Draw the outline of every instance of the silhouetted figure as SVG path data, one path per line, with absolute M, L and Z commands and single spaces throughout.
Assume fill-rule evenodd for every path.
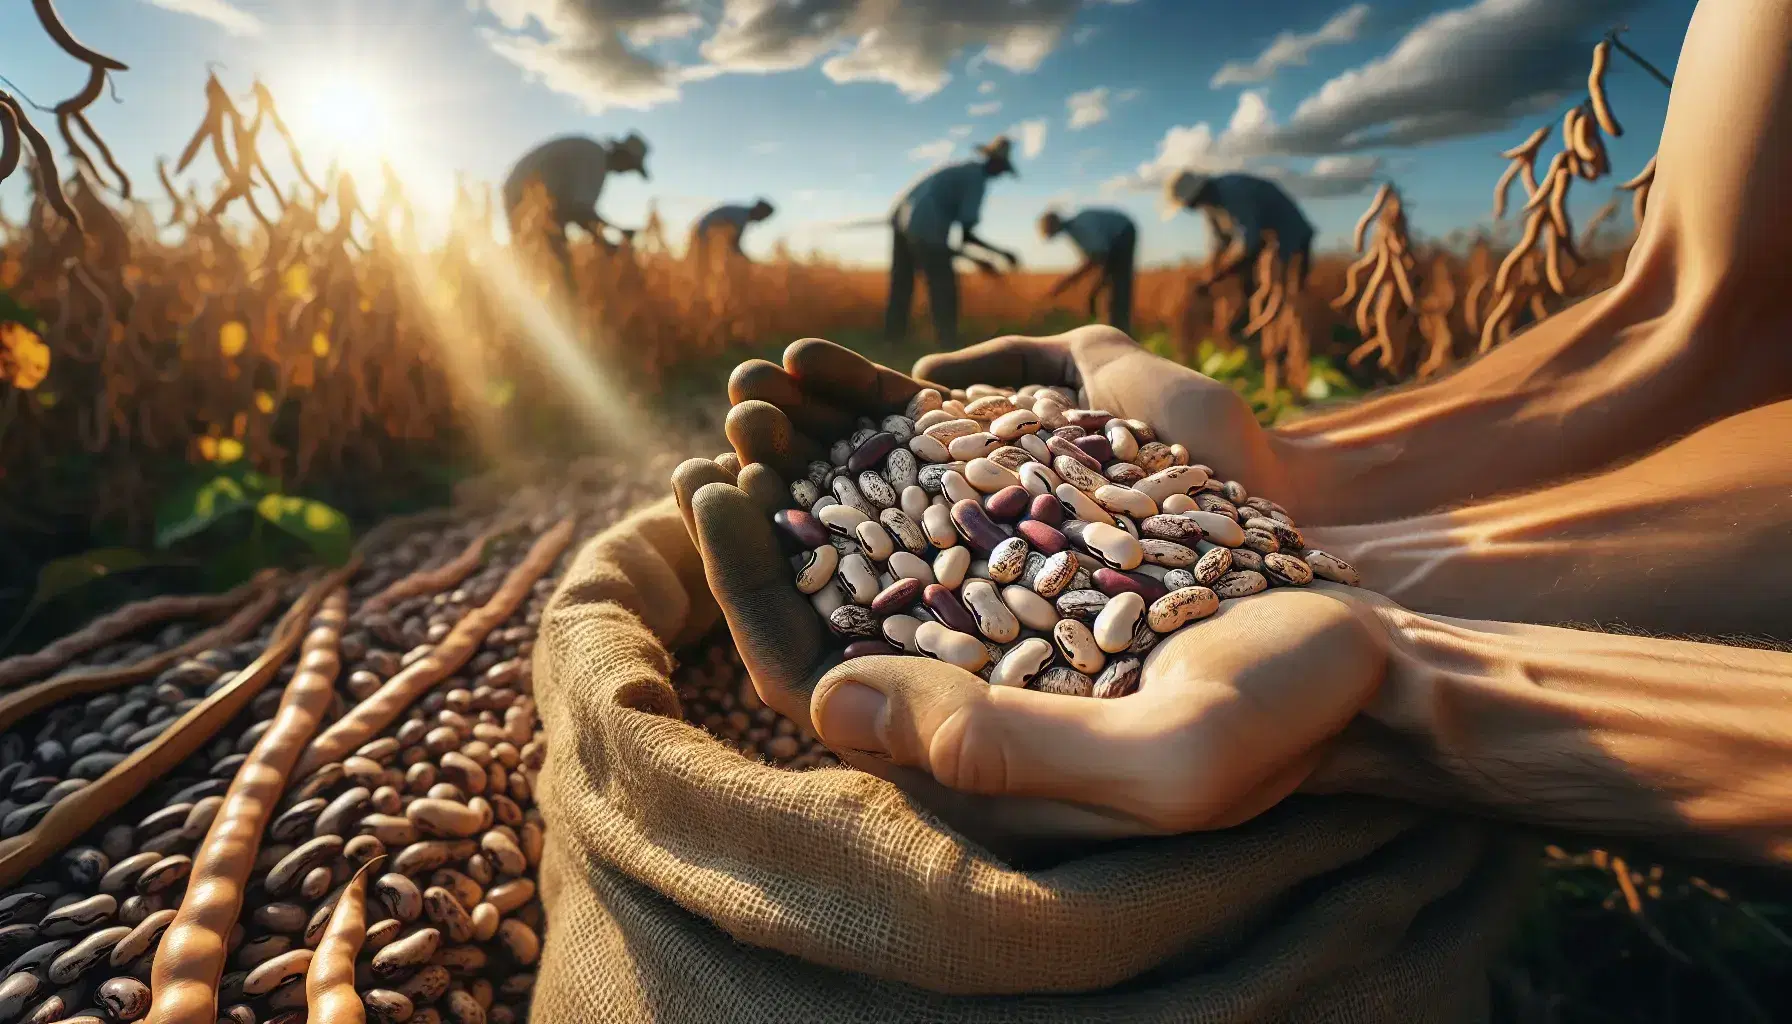
M 923 178 L 904 195 L 890 216 L 894 234 L 890 272 L 890 288 L 886 319 L 886 335 L 894 340 L 906 336 L 916 269 L 925 277 L 937 342 L 943 350 L 957 348 L 958 289 L 952 260 L 959 255 L 972 260 L 989 272 L 994 270 L 987 262 L 963 250 L 971 244 L 1006 260 L 1011 270 L 1019 265 L 1017 256 L 978 237 L 975 232 L 987 181 L 1001 174 L 1017 174 L 1010 160 L 1011 142 L 1004 135 L 977 149 L 982 159 L 944 166 Z M 954 249 L 949 236 L 954 224 L 960 227 L 960 245 Z
M 1315 230 L 1291 197 L 1279 185 L 1265 179 L 1240 173 L 1211 176 L 1185 170 L 1166 181 L 1163 212 L 1166 221 L 1183 210 L 1200 210 L 1206 214 L 1213 237 L 1212 260 L 1207 278 L 1196 287 L 1201 292 L 1233 275 L 1245 275 L 1251 293 L 1262 283 L 1255 281 L 1255 265 L 1263 245 L 1263 232 L 1273 230 L 1277 238 L 1277 259 L 1283 269 L 1299 257 L 1298 284 L 1304 288 L 1311 261 L 1311 251 Z
M 1136 227 L 1131 219 L 1119 210 L 1089 207 L 1068 218 L 1049 210 L 1039 221 L 1040 232 L 1047 241 L 1061 234 L 1067 235 L 1083 256 L 1083 263 L 1052 286 L 1049 293 L 1055 297 L 1092 273 L 1100 275 L 1090 293 L 1090 318 L 1096 319 L 1099 299 L 1105 293 L 1107 297 L 1107 324 L 1130 335 L 1137 240 Z
M 529 183 L 537 180 L 545 187 L 551 206 L 549 244 L 571 280 L 571 268 L 563 229 L 570 224 L 586 229 L 601 246 L 609 247 L 602 230 L 608 223 L 594 210 L 609 173 L 637 172 L 645 181 L 650 177 L 643 163 L 649 146 L 636 132 L 621 140 L 600 141 L 584 136 L 566 136 L 552 139 L 531 150 L 519 160 L 505 181 L 503 195 L 508 222 L 514 238 L 518 229 L 517 212 Z M 616 228 L 626 238 L 633 235 L 632 229 Z
M 707 212 L 693 226 L 689 245 L 690 253 L 699 266 L 706 266 L 717 242 L 727 247 L 722 251 L 745 259 L 741 247 L 744 232 L 748 225 L 768 219 L 776 210 L 765 198 L 759 198 L 751 206 L 739 205 L 721 205 Z

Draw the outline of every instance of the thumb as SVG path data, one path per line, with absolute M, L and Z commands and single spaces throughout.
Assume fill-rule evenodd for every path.
M 949 388 L 964 388 L 977 383 L 1016 387 L 1028 384 L 1060 385 L 1078 388 L 1082 383 L 1067 339 L 1062 335 L 1042 338 L 1013 336 L 1002 337 L 953 351 L 930 354 L 916 361 L 912 376 L 919 380 L 934 382 Z
M 1150 701 L 1128 698 L 1096 700 L 991 684 L 956 666 L 920 657 L 872 656 L 845 661 L 822 677 L 810 702 L 817 733 L 831 748 L 871 753 L 899 765 L 920 769 L 950 789 L 977 794 L 1056 799 L 1117 810 L 1149 822 L 1159 819 L 1157 761 L 1173 752 Z

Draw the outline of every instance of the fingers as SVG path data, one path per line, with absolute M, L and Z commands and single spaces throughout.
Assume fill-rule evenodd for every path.
M 745 664 L 763 700 L 804 725 L 808 720 L 808 684 L 825 660 L 822 625 L 808 599 L 795 589 L 790 568 L 762 506 L 742 488 L 714 481 L 699 488 L 690 499 L 697 543 L 702 553 L 707 581 L 723 612 Z
M 1131 699 L 1096 701 L 1010 687 L 993 687 L 963 669 L 930 659 L 891 656 L 856 658 L 832 669 L 818 684 L 810 705 L 818 733 L 831 748 L 881 754 L 897 765 L 921 769 L 949 789 L 992 796 L 1041 797 L 1112 809 L 1150 821 L 1173 794 L 1164 794 L 1158 780 L 1162 710 L 1153 702 Z
M 851 433 L 854 416 L 800 385 L 782 366 L 761 358 L 740 363 L 729 377 L 728 391 L 731 404 L 737 405 L 750 401 L 765 402 L 782 409 L 797 429 L 813 438 L 833 438 Z
M 809 461 L 826 458 L 825 453 L 816 442 L 796 430 L 787 416 L 777 407 L 764 401 L 749 400 L 731 408 L 725 420 L 725 433 L 738 455 L 743 466 L 755 463 L 767 464 L 787 480 L 802 476 Z
M 764 517 L 769 517 L 781 510 L 794 506 L 787 483 L 765 463 L 754 463 L 745 467 L 739 475 L 737 483 L 740 488 L 752 498 Z
M 820 339 L 810 338 L 791 343 L 784 353 L 784 368 L 805 394 L 858 414 L 879 416 L 900 411 L 921 386 L 917 381 L 895 370 L 881 366 L 840 345 Z
M 916 361 L 913 376 L 955 389 L 978 383 L 1014 387 L 1030 384 L 1059 385 L 1080 388 L 1082 382 L 1065 335 L 1044 338 L 1007 336 L 955 351 L 927 355 Z
M 734 479 L 719 462 L 700 458 L 692 458 L 684 461 L 672 471 L 671 482 L 676 502 L 685 521 L 686 528 L 694 544 L 699 543 L 692 510 L 692 500 L 697 491 L 709 483 L 734 484 Z

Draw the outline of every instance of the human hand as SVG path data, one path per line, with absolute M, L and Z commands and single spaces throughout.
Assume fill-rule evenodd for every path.
M 787 347 L 782 366 L 760 359 L 738 365 L 729 382 L 730 398 L 740 416 L 740 437 L 792 436 L 809 453 L 800 460 L 783 462 L 784 471 L 800 471 L 808 458 L 826 458 L 827 442 L 851 433 L 856 415 L 879 417 L 899 411 L 920 387 L 961 388 L 976 383 L 1010 386 L 1029 384 L 1062 385 L 1077 391 L 1082 405 L 1150 423 L 1164 443 L 1182 443 L 1194 459 L 1245 485 L 1248 491 L 1270 495 L 1300 518 L 1301 480 L 1284 461 L 1281 448 L 1257 422 L 1247 402 L 1232 389 L 1193 370 L 1150 353 L 1111 326 L 1091 325 L 1050 337 L 1010 336 L 918 360 L 912 376 L 878 365 L 838 345 L 818 339 L 803 339 Z M 762 451 L 735 443 L 743 464 L 757 460 Z M 788 418 L 780 425 L 765 418 L 767 404 Z
M 840 652 L 807 599 L 795 589 L 792 573 L 768 517 L 789 504 L 788 492 L 777 472 L 764 462 L 749 464 L 733 473 L 733 455 L 714 459 L 690 459 L 673 474 L 674 493 L 703 561 L 707 582 L 721 609 L 757 693 L 766 704 L 813 733 L 812 699 L 817 683 L 842 662 Z M 1019 857 L 1042 845 L 1059 848 L 1068 840 L 1096 840 L 1138 834 L 1145 826 L 1114 811 L 1017 796 L 997 798 L 952 789 L 918 768 L 855 750 L 835 748 L 845 763 L 896 784 L 911 798 L 964 835 L 1003 856 Z M 988 687 L 982 680 L 943 663 L 919 658 L 860 658 L 846 664 L 885 668 L 879 679 L 913 680 L 923 688 L 945 670 L 946 682 L 957 686 L 956 673 L 976 686 Z M 774 447 L 769 436 L 754 437 L 768 452 Z M 851 695 L 836 708 L 851 710 Z M 785 454 L 801 451 L 800 441 Z
M 1097 700 L 989 684 L 955 666 L 918 657 L 884 656 L 852 659 L 824 674 L 810 704 L 818 735 L 834 750 L 866 762 L 918 770 L 953 793 L 1048 802 L 1069 825 L 1092 813 L 1106 821 L 1114 834 L 1158 834 L 1223 828 L 1248 820 L 1296 790 L 1328 755 L 1331 741 L 1376 693 L 1388 663 L 1389 640 L 1376 610 L 1386 603 L 1352 588 L 1320 583 L 1222 603 L 1219 613 L 1165 638 L 1146 659 L 1138 691 L 1119 699 Z

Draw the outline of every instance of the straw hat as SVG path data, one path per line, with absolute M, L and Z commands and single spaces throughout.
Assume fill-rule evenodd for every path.
M 1161 213 L 1164 220 L 1170 220 L 1178 213 L 1187 208 L 1209 182 L 1210 176 L 1191 170 L 1182 170 L 1166 180 L 1161 203 Z
M 637 132 L 631 132 L 627 137 L 613 144 L 614 150 L 619 153 L 629 155 L 643 178 L 648 180 L 649 176 L 644 164 L 644 159 L 649 147 L 646 142 Z
M 1012 142 L 1005 134 L 997 136 L 988 143 L 975 147 L 977 152 L 987 160 L 999 162 L 1008 173 L 1018 177 L 1018 173 L 1011 160 Z

